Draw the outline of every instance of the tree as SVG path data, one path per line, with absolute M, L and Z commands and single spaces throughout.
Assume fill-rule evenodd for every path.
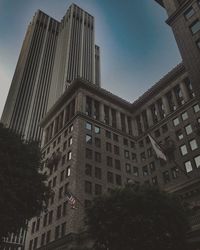
M 41 153 L 37 142 L 31 141 L 26 141 L 18 134 L 0 124 L 0 240 L 8 234 L 8 233 L 15 232 L 21 227 L 25 227 L 26 221 L 39 214 L 45 207 L 45 203 L 50 195 L 50 190 L 45 184 L 46 176 L 39 171 L 41 167 Z
M 111 194 L 107 194 L 96 198 L 90 207 L 86 211 L 87 216 L 86 221 L 88 227 L 88 231 L 95 243 L 95 249 L 118 250 L 183 250 L 187 249 L 186 244 L 186 234 L 189 227 L 188 226 L 186 211 L 184 207 L 178 198 L 152 187 L 147 187 L 143 186 L 139 187 L 130 186 L 123 189 L 116 189 Z

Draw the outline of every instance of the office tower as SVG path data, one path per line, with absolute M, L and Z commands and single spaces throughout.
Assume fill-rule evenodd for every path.
M 94 37 L 95 32 L 94 25 L 94 17 L 89 14 L 74 4 L 72 4 L 68 10 L 66 14 L 61 21 L 60 25 L 59 34 L 56 51 L 55 61 L 54 65 L 52 81 L 48 106 L 48 110 L 61 95 L 69 85 L 74 78 L 80 77 L 93 83 L 95 83 L 99 86 L 100 85 L 99 58 L 98 48 L 95 44 Z
M 190 79 L 196 95 L 200 97 L 199 87 L 200 77 L 200 59 L 199 55 L 200 51 L 200 1 L 198 0 L 156 0 L 160 5 L 166 9 L 168 15 L 168 19 L 166 20 L 167 24 L 171 26 L 173 32 L 180 52 L 185 66 L 190 75 Z
M 94 43 L 94 18 L 74 4 L 72 4 L 60 23 L 39 10 L 35 15 L 28 28 L 23 44 L 12 82 L 2 116 L 1 121 L 8 127 L 12 128 L 17 132 L 24 135 L 28 139 L 35 139 L 40 140 L 42 132 L 38 125 L 46 113 L 48 108 L 52 105 L 68 86 L 72 80 L 79 76 L 93 83 L 100 85 L 100 68 L 99 49 Z
M 58 32 L 59 23 L 47 15 L 40 11 L 37 11 L 28 27 L 21 51 L 13 78 L 2 116 L 1 121 L 7 126 L 22 134 L 27 138 L 39 139 L 41 136 L 41 130 L 37 128 L 39 122 L 46 112 L 46 108 L 48 100 L 48 95 L 53 66 Z

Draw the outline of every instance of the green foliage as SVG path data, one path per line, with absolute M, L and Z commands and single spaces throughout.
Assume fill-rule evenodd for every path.
M 111 193 L 95 199 L 92 206 L 86 210 L 87 216 L 86 220 L 89 232 L 95 243 L 95 249 L 124 250 L 186 250 L 186 235 L 188 228 L 188 224 L 185 210 L 180 201 L 173 196 L 152 187 L 146 187 L 127 187 L 123 189 L 116 189 Z
M 0 239 L 5 236 L 10 232 L 16 232 L 20 227 L 24 227 L 26 225 L 26 221 L 34 216 L 38 215 L 45 207 L 45 201 L 50 197 L 50 189 L 45 185 L 46 175 L 39 173 L 41 165 L 41 153 L 37 142 L 23 140 L 23 138 L 12 131 L 4 127 L 0 123 L 0 226 Z

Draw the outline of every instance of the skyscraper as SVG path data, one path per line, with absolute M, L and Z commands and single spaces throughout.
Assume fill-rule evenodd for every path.
M 67 11 L 61 22 L 59 22 L 39 10 L 37 11 L 28 28 L 23 44 L 12 82 L 3 112 L 1 120 L 5 125 L 24 135 L 28 139 L 40 139 L 42 132 L 38 125 L 41 120 L 52 105 L 65 90 L 73 79 L 80 77 L 93 83 L 100 85 L 100 74 L 99 70 L 100 66 L 99 51 L 98 46 L 95 46 L 94 39 L 94 17 L 81 9 L 77 5 L 72 4 Z

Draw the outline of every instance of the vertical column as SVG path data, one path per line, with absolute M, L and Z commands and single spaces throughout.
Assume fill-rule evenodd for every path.
M 135 119 L 131 119 L 132 128 L 133 136 L 137 136 L 137 129 L 136 120 Z
M 103 103 L 98 104 L 100 105 L 99 108 L 99 109 L 100 115 L 99 113 L 100 117 L 100 121 L 103 122 L 104 122 L 104 107 Z
M 155 104 L 155 109 L 158 120 L 158 121 L 162 119 L 161 118 L 158 106 L 157 102 L 155 102 L 154 106 Z
M 162 96 L 162 101 L 163 103 L 166 116 L 170 113 L 170 107 L 166 96 L 164 96 L 166 95 Z
M 112 126 L 112 117 L 111 108 L 109 106 L 109 125 Z
M 66 105 L 63 111 L 64 112 L 63 115 L 63 126 L 64 128 L 66 117 Z
M 121 124 L 121 119 L 120 112 L 118 111 L 116 111 L 116 116 L 117 124 L 117 128 L 121 130 L 122 129 Z
M 185 102 L 189 101 L 190 99 L 190 97 L 187 89 L 184 82 L 181 82 L 180 84 L 180 88 Z
M 173 89 L 171 90 L 172 94 L 173 101 L 176 107 L 176 109 L 177 109 L 179 105 L 178 104 L 174 90 Z
M 146 109 L 147 114 L 147 118 L 149 126 L 149 127 L 153 126 L 153 119 L 151 111 L 149 107 Z
M 129 133 L 128 124 L 127 117 L 125 114 L 125 127 L 126 133 L 130 134 Z

